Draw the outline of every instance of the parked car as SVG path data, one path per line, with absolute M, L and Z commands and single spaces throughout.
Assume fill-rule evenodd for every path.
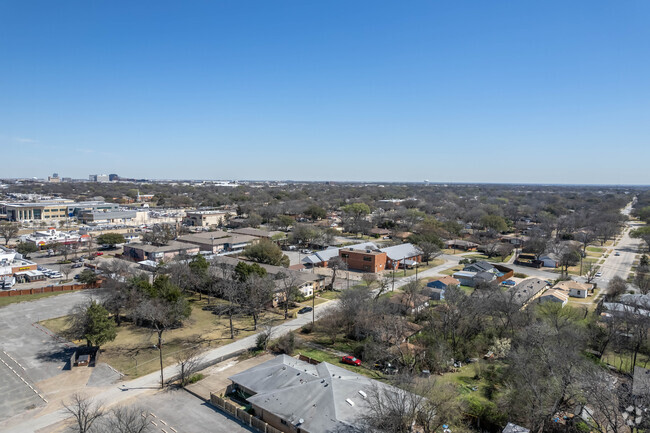
M 298 314 L 302 314 L 307 313 L 312 311 L 312 307 L 302 307 L 298 312 Z
M 602 275 L 602 271 L 601 273 L 600 271 L 595 274 L 596 277 L 601 277 Z
M 617 252 L 615 252 L 615 256 L 620 256 L 620 254 L 617 250 Z
M 362 361 L 352 356 L 347 355 L 343 357 L 342 356 L 341 362 L 347 364 L 356 366 L 360 366 Z
M 72 268 L 79 268 L 83 267 L 83 263 L 74 263 L 72 266 Z
M 102 256 L 103 254 L 103 252 L 99 252 L 99 251 L 95 253 L 95 256 Z

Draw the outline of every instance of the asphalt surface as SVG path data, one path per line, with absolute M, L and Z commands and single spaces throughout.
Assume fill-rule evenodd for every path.
M 137 404 L 149 412 L 155 425 L 152 424 L 152 432 L 169 432 L 176 431 L 180 433 L 242 433 L 255 432 L 256 430 L 246 426 L 237 420 L 226 415 L 195 396 L 183 390 L 168 390 L 153 395 L 138 399 Z

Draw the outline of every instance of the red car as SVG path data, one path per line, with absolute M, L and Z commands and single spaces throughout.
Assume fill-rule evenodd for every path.
M 98 256 L 102 256 L 103 254 L 103 252 L 96 252 L 95 255 Z
M 347 355 L 349 356 L 344 356 L 341 360 L 341 362 L 347 364 L 356 366 L 360 366 L 362 361 L 352 356 Z

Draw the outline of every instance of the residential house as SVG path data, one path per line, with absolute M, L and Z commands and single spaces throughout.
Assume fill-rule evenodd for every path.
M 445 290 L 451 286 L 461 286 L 460 281 L 451 276 L 444 276 L 429 282 L 426 286 L 428 287 L 441 289 Z
M 474 278 L 477 274 L 477 272 L 462 271 L 458 271 L 453 274 L 453 278 L 460 282 L 460 285 L 472 287 L 474 286 L 475 282 Z
M 462 271 L 469 272 L 475 272 L 474 281 L 475 284 L 480 281 L 487 282 L 496 281 L 496 283 L 500 283 L 513 276 L 514 272 L 513 270 L 504 266 L 492 264 L 486 261 L 478 261 L 464 267 Z
M 525 279 L 515 286 L 510 288 L 507 292 L 513 300 L 524 308 L 531 302 L 539 297 L 542 293 L 549 285 L 547 281 L 534 277 Z
M 281 276 L 286 275 L 293 280 L 297 288 L 304 297 L 311 297 L 316 291 L 320 291 L 323 288 L 325 277 L 321 275 L 309 272 L 304 272 L 293 270 L 279 266 L 263 264 L 257 264 L 266 270 L 267 274 L 275 278 L 276 286 L 276 292 L 274 302 L 274 306 L 282 302 L 282 290 L 284 286 L 284 282 Z M 215 256 L 208 259 L 216 265 L 222 264 L 234 269 L 241 260 L 235 257 L 223 256 Z
M 571 280 L 561 281 L 552 288 L 563 291 L 571 297 L 583 298 L 587 298 L 588 294 L 593 288 L 594 284 L 581 283 L 576 281 Z
M 479 248 L 479 244 L 473 242 L 462 240 L 449 240 L 445 242 L 445 247 L 448 249 L 454 249 L 466 251 L 475 251 Z
M 559 257 L 554 253 L 549 253 L 541 256 L 539 259 L 544 267 L 557 268 L 559 265 Z
M 283 354 L 231 377 L 231 392 L 239 392 L 251 406 L 253 415 L 284 433 L 316 433 L 342 431 L 364 431 L 362 418 L 369 412 L 369 401 L 374 391 L 389 394 L 402 394 L 407 392 L 326 362 L 315 365 Z
M 389 303 L 395 307 L 400 313 L 409 314 L 416 314 L 422 311 L 429 306 L 429 302 L 430 298 L 428 296 L 417 294 L 413 296 L 410 296 L 403 292 L 399 292 L 389 298 Z
M 560 303 L 563 308 L 568 302 L 568 295 L 564 291 L 553 289 L 549 289 L 544 292 L 539 298 L 539 303 L 548 302 L 553 302 Z
M 377 238 L 386 238 L 390 236 L 392 230 L 380 228 L 374 228 L 370 230 L 370 235 L 371 235 Z

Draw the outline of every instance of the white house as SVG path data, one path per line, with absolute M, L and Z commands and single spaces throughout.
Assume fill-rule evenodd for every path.
M 592 290 L 593 286 L 592 284 L 581 283 L 571 280 L 561 281 L 552 288 L 554 289 L 562 291 L 567 294 L 571 297 L 583 298 L 587 298 L 589 291 Z

